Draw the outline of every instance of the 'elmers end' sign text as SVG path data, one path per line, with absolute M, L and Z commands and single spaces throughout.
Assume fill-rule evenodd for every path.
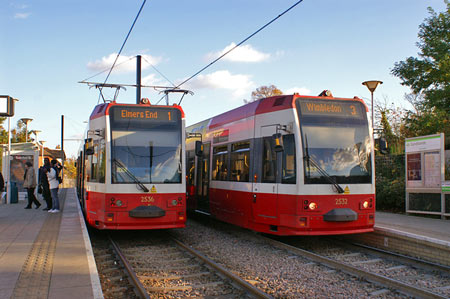
M 143 111 L 132 111 L 125 109 L 121 109 L 120 112 L 122 118 L 137 118 L 154 119 L 158 119 L 158 112 L 156 111 L 147 111 L 149 110 Z M 168 112 L 168 117 L 170 120 L 170 112 Z

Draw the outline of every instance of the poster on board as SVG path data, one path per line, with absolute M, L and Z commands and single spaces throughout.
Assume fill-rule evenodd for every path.
M 422 182 L 422 165 L 421 154 L 419 153 L 414 153 L 410 154 L 407 154 L 407 186 L 410 187 L 419 187 L 423 185 Z
M 425 182 L 424 183 L 425 187 L 430 188 L 439 188 L 441 183 L 441 177 L 440 156 L 440 152 L 436 151 L 437 152 L 428 152 L 424 153 L 425 170 L 424 173 Z
M 30 162 L 33 164 L 34 155 L 12 155 L 11 158 L 10 166 L 11 172 L 11 182 L 15 182 L 19 192 L 22 192 L 26 190 L 23 187 L 24 178 L 25 170 L 25 163 Z

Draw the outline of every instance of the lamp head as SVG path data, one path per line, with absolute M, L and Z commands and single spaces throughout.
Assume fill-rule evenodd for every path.
M 377 87 L 379 85 L 383 83 L 384 82 L 376 80 L 373 80 L 369 81 L 362 82 L 363 86 L 364 85 L 373 93 Z

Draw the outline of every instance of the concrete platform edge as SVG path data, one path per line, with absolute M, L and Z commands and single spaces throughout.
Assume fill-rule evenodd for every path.
M 89 267 L 93 294 L 95 299 L 102 299 L 104 298 L 98 273 L 92 248 L 84 218 L 80 206 L 78 197 L 75 190 L 75 197 L 76 195 L 78 213 L 80 220 L 81 228 L 85 245 Z
M 415 239 L 431 243 L 432 244 L 437 244 L 446 247 L 450 250 L 450 242 L 445 241 L 420 235 L 414 234 L 407 232 L 394 229 L 376 225 L 375 228 L 375 232 L 379 231 L 394 234 L 392 235 L 402 236 L 413 239 Z

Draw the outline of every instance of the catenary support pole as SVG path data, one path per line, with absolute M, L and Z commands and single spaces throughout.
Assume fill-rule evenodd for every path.
M 136 73 L 136 104 L 139 104 L 141 99 L 141 56 L 139 55 L 137 55 Z

